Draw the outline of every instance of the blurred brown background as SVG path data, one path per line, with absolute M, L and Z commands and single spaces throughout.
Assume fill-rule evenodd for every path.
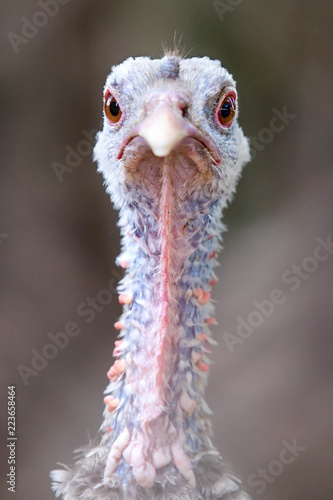
M 91 158 L 88 144 L 78 166 L 58 179 L 52 166 L 54 161 L 64 164 L 68 146 L 76 150 L 85 137 L 83 131 L 100 128 L 102 87 L 111 66 L 129 56 L 146 55 L 161 57 L 163 44 L 171 46 L 176 33 L 191 56 L 204 55 L 220 59 L 237 80 L 241 107 L 240 121 L 247 136 L 258 139 L 253 161 L 246 167 L 234 202 L 224 216 L 229 228 L 220 257 L 219 284 L 214 291 L 219 325 L 213 332 L 220 345 L 216 348 L 207 399 L 214 412 L 215 440 L 224 457 L 242 478 L 254 500 L 329 500 L 333 498 L 332 461 L 333 388 L 332 383 L 333 255 L 317 263 L 310 259 L 318 242 L 333 234 L 332 171 L 332 3 L 328 1 L 290 0 L 227 0 L 220 2 L 197 0 L 124 1 L 72 0 L 44 18 L 38 1 L 1 2 L 1 122 L 0 251 L 1 273 L 1 400 L 2 436 L 1 498 L 13 498 L 6 490 L 6 385 L 17 383 L 18 443 L 17 498 L 21 500 L 52 500 L 48 473 L 58 462 L 71 463 L 73 450 L 95 435 L 102 420 L 102 392 L 107 382 L 105 374 L 110 365 L 115 334 L 113 325 L 121 311 L 115 296 L 88 324 L 76 311 L 79 304 L 97 296 L 118 269 L 113 262 L 120 248 L 116 217 Z M 58 334 L 71 320 L 79 325 L 81 332 L 40 371 L 28 377 L 26 386 L 18 372 L 19 364 L 31 368 L 33 348 L 40 353 L 49 341 L 48 333 Z M 229 349 L 222 335 L 227 332 L 235 336 L 239 316 L 245 320 L 256 308 L 253 302 L 266 300 L 277 287 L 286 299 L 246 339 Z M 294 275 L 293 264 L 314 268 L 293 292 L 284 279 Z M 296 116 L 278 132 L 268 131 L 275 110 L 283 111 Z M 281 465 L 280 456 L 286 444 L 295 442 L 302 448 L 289 464 Z M 23 16 L 41 25 L 36 31 L 26 31 L 30 39 L 7 38 L 10 32 L 22 36 Z M 263 488 L 257 484 L 259 468 L 269 470 Z

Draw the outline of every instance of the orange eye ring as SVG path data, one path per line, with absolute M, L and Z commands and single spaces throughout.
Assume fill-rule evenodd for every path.
M 119 122 L 122 116 L 122 111 L 117 101 L 112 94 L 108 91 L 107 92 L 104 98 L 104 112 L 109 122 L 113 124 L 115 124 Z
M 216 115 L 218 123 L 224 127 L 228 128 L 232 125 L 236 112 L 236 94 L 233 92 L 229 92 L 223 99 L 218 106 Z

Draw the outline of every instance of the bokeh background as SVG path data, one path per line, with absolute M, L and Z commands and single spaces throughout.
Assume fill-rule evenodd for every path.
M 1 1 L 0 93 L 1 119 L 0 251 L 1 273 L 1 417 L 3 432 L 1 442 L 1 498 L 14 498 L 6 489 L 6 388 L 9 383 L 17 386 L 18 433 L 17 498 L 21 500 L 52 500 L 48 473 L 59 462 L 72 464 L 72 451 L 95 436 L 102 420 L 102 393 L 107 382 L 105 374 L 110 365 L 115 334 L 113 326 L 121 311 L 116 298 L 100 310 L 89 325 L 77 313 L 77 306 L 105 288 L 111 277 L 120 272 L 113 262 L 119 251 L 119 237 L 115 214 L 87 147 L 77 166 L 58 179 L 53 168 L 55 161 L 64 164 L 68 146 L 76 150 L 85 137 L 83 132 L 99 128 L 102 115 L 101 104 L 102 87 L 111 66 L 130 56 L 147 55 L 159 58 L 177 37 L 190 56 L 207 56 L 220 59 L 237 80 L 240 97 L 240 121 L 246 135 L 254 139 L 253 161 L 245 168 L 235 200 L 224 215 L 228 228 L 220 258 L 219 283 L 214 291 L 219 325 L 213 331 L 218 341 L 206 399 L 214 412 L 215 440 L 226 461 L 241 478 L 254 500 L 329 500 L 333 498 L 332 472 L 333 372 L 333 254 L 323 261 L 292 291 L 282 278 L 295 265 L 310 266 L 317 239 L 333 236 L 332 115 L 332 3 L 328 1 L 292 0 L 227 0 L 223 1 L 186 0 L 106 1 L 72 0 L 59 6 L 59 11 L 24 42 L 8 38 L 9 32 L 22 36 L 23 16 L 42 25 L 46 19 L 35 14 L 42 9 L 36 0 Z M 32 348 L 40 352 L 50 342 L 48 334 L 61 332 L 69 321 L 75 321 L 82 331 L 25 385 L 17 370 L 20 364 L 31 368 Z M 256 308 L 254 301 L 264 301 L 278 287 L 286 299 L 242 342 L 229 349 L 222 335 L 227 332 L 235 336 L 239 317 L 246 319 Z M 282 112 L 284 108 L 293 116 L 280 132 L 267 132 L 275 109 Z M 289 465 L 276 464 L 286 443 L 296 442 L 302 449 Z M 260 468 L 272 471 L 262 493 L 253 484 Z

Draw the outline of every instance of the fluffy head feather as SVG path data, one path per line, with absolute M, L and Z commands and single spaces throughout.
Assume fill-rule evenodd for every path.
M 126 168 L 130 171 L 131 163 L 140 160 L 143 156 L 148 169 L 156 171 L 158 161 L 149 148 L 145 148 L 142 140 L 137 142 L 137 147 L 131 150 L 131 154 L 124 158 L 125 162 L 117 159 L 119 148 L 136 127 L 150 113 L 147 109 L 147 101 L 153 93 L 185 94 L 188 102 L 184 114 L 184 119 L 193 126 L 216 147 L 221 156 L 221 163 L 214 168 L 214 177 L 220 186 L 212 186 L 212 189 L 223 190 L 227 199 L 233 193 L 243 165 L 250 159 L 248 142 L 237 122 L 238 112 L 238 104 L 234 122 L 230 128 L 222 128 L 216 120 L 216 109 L 221 98 L 228 89 L 236 92 L 235 81 L 230 73 L 216 60 L 211 60 L 207 57 L 199 58 L 183 59 L 173 54 L 160 59 L 152 60 L 148 57 L 130 58 L 114 68 L 106 80 L 105 90 L 110 90 L 119 104 L 123 113 L 120 126 L 112 127 L 104 116 L 104 129 L 100 132 L 95 150 L 95 158 L 98 162 L 98 169 L 104 176 L 107 189 L 118 209 L 122 206 L 126 195 L 124 177 Z

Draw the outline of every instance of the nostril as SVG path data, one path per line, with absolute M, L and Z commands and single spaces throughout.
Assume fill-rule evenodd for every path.
M 182 113 L 182 117 L 184 118 L 188 118 L 188 109 L 189 109 L 188 105 L 185 105 L 185 106 L 181 108 Z
M 182 92 L 177 93 L 179 92 L 175 93 L 170 96 L 171 98 L 170 100 L 172 104 L 176 107 L 181 110 L 183 116 L 187 112 L 189 104 L 189 99 L 186 93 Z

